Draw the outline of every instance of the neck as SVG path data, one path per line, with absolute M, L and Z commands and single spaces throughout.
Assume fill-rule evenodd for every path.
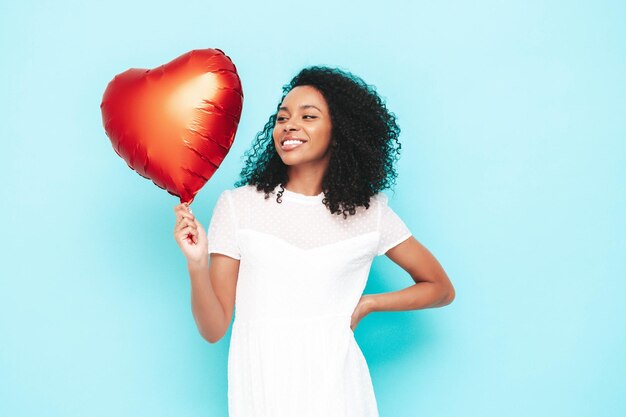
M 324 173 L 324 170 L 320 169 L 304 169 L 301 167 L 295 167 L 293 166 L 288 168 L 288 179 L 284 186 L 288 190 L 305 195 L 313 196 L 322 193 L 322 181 Z

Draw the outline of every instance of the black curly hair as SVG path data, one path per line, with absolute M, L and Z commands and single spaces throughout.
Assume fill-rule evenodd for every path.
M 322 181 L 322 188 L 325 195 L 323 202 L 332 214 L 355 215 L 357 206 L 369 207 L 371 197 L 381 190 L 392 186 L 397 176 L 393 163 L 399 159 L 401 145 L 398 139 L 400 132 L 395 115 L 387 110 L 385 103 L 378 95 L 374 86 L 366 84 L 361 78 L 340 69 L 321 66 L 312 66 L 303 69 L 287 84 L 283 86 L 283 94 L 275 113 L 271 115 L 263 130 L 257 134 L 253 147 L 244 153 L 248 158 L 238 180 L 233 186 L 254 185 L 258 191 L 265 191 L 265 200 L 280 183 L 281 189 L 277 195 L 277 202 L 281 202 L 284 186 L 288 179 L 287 165 L 283 163 L 275 148 L 273 137 L 273 132 L 279 107 L 285 97 L 294 87 L 306 85 L 316 88 L 324 97 L 328 105 L 331 122 L 331 154 L 328 167 Z

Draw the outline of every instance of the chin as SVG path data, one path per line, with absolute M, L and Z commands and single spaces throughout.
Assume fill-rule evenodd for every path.
M 281 158 L 284 164 L 289 166 L 298 165 L 307 161 L 302 160 L 302 158 L 294 158 L 288 157 L 285 157 Z

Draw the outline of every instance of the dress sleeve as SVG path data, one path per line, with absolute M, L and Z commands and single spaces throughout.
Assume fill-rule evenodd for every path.
M 412 234 L 411 232 L 403 221 L 392 209 L 388 204 L 388 197 L 384 194 L 380 192 L 379 207 L 379 214 L 378 229 L 380 237 L 377 250 L 377 256 L 383 255 L 390 249 L 409 238 Z
M 235 259 L 241 259 L 238 243 L 236 237 L 237 224 L 235 214 L 231 197 L 228 190 L 224 190 L 220 195 L 216 203 L 207 232 L 208 244 L 208 253 L 221 253 Z

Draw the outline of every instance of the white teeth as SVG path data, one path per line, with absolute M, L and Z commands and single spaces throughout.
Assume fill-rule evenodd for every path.
M 303 141 L 299 140 L 288 140 L 284 142 L 283 145 L 287 145 L 298 144 L 304 143 Z

